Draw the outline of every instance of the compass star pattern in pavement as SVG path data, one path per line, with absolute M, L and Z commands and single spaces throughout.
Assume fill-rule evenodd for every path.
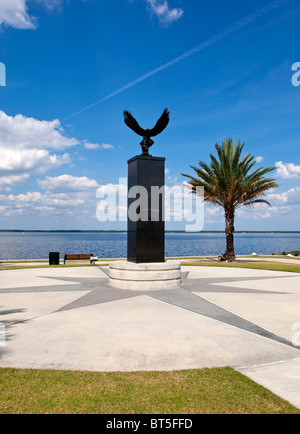
M 254 289 L 234 288 L 218 286 L 219 279 L 188 279 L 188 273 L 183 273 L 182 285 L 176 289 L 156 291 L 137 291 L 116 289 L 109 286 L 108 278 L 65 278 L 57 277 L 58 280 L 64 280 L 78 284 L 79 282 L 85 291 L 88 290 L 89 292 L 70 303 L 62 307 L 57 311 L 64 311 L 99 304 L 145 295 L 180 308 L 188 310 L 215 320 L 224 323 L 278 342 L 289 346 L 293 346 L 291 342 L 215 304 L 194 293 L 209 292 L 222 292 L 272 294 L 279 294 L 271 291 L 259 291 Z M 107 269 L 99 267 L 104 274 L 107 275 Z M 288 294 L 288 292 L 283 292 L 280 294 Z M 224 284 L 224 278 L 220 281 Z M 228 282 L 232 281 L 229 277 Z M 53 279 L 57 278 L 54 275 Z

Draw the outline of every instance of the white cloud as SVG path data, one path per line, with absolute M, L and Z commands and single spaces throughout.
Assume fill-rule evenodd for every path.
M 278 206 L 287 205 L 300 205 L 300 187 L 296 187 L 282 193 L 271 193 L 267 195 L 267 199 L 271 204 L 272 205 Z
M 55 10 L 53 9 L 61 8 L 63 3 L 63 1 L 61 0 L 33 0 L 37 3 L 42 5 L 47 9 L 50 11 Z
M 7 216 L 19 215 L 26 216 L 32 216 L 45 215 L 49 213 L 60 216 L 69 215 L 75 215 L 75 209 L 77 218 L 84 215 L 94 217 L 97 205 L 96 192 L 99 185 L 95 180 L 84 177 L 76 177 L 66 174 L 56 177 L 47 177 L 46 179 L 38 181 L 39 187 L 46 191 L 42 192 L 38 191 L 32 191 L 22 194 L 0 194 L 1 207 L 0 214 Z
M 21 114 L 14 116 L 9 116 L 0 110 L 0 146 L 4 146 L 13 149 L 17 148 L 18 149 L 53 149 L 59 151 L 75 145 L 79 144 L 79 141 L 73 138 L 69 138 L 63 135 L 64 131 L 62 128 L 58 119 L 51 121 L 42 121 L 32 118 L 26 117 Z
M 76 209 L 77 216 L 86 212 L 87 208 L 93 204 L 91 200 L 91 193 L 77 191 L 65 192 L 58 192 L 46 191 L 44 194 L 38 191 L 34 191 L 16 195 L 12 194 L 6 195 L 2 194 L 0 195 L 1 205 L 1 213 L 6 216 L 21 215 L 25 216 L 25 215 L 37 217 L 37 216 L 51 213 L 52 214 L 65 216 L 66 215 L 72 215 Z
M 183 14 L 183 10 L 179 8 L 170 8 L 167 0 L 146 0 L 148 9 L 151 13 L 153 16 L 153 14 L 157 16 L 161 24 L 170 24 L 178 20 Z
M 1 156 L 0 165 L 0 174 L 19 173 L 25 172 L 28 176 L 28 172 L 33 173 L 42 173 L 52 168 L 61 166 L 61 165 L 70 163 L 70 156 L 66 153 L 61 156 L 55 154 L 51 154 L 48 150 L 33 149 L 17 150 L 7 149 L 0 145 L 0 152 Z
M 32 173 L 42 173 L 52 168 L 71 163 L 69 153 L 55 153 L 52 151 L 62 151 L 67 148 L 78 145 L 80 142 L 76 139 L 67 137 L 61 127 L 59 120 L 47 121 L 41 121 L 33 118 L 29 118 L 19 114 L 15 116 L 9 116 L 0 110 L 0 176 L 3 182 L 4 176 L 20 175 L 27 176 Z
M 252 218 L 255 220 L 266 219 L 264 220 L 272 218 L 272 212 L 268 211 L 264 212 L 259 212 L 253 213 Z
M 239 218 L 250 218 L 255 220 L 259 220 L 264 219 L 264 220 L 269 219 L 276 213 L 277 213 L 277 209 L 275 208 L 268 208 L 268 210 L 266 210 L 266 206 L 262 205 L 256 205 L 255 207 L 251 208 L 239 208 L 236 212 L 236 216 Z
M 209 207 L 209 205 L 206 205 L 205 210 L 206 213 L 210 216 L 223 216 L 224 213 L 222 208 L 216 206 L 214 207 Z
M 23 184 L 29 177 L 29 175 L 27 174 L 24 174 L 20 175 L 13 175 L 0 177 L 0 191 L 10 191 L 12 186 Z
M 284 163 L 281 161 L 277 162 L 276 162 L 275 166 L 277 169 L 277 175 L 279 178 L 288 179 L 296 178 L 300 178 L 300 165 L 296 165 L 293 163 Z
M 99 144 L 95 144 L 87 142 L 85 142 L 84 145 L 85 148 L 91 150 L 99 149 L 100 147 L 100 145 Z
M 178 179 L 177 177 L 172 178 L 171 176 L 168 176 L 167 179 L 171 184 L 176 184 L 176 183 Z
M 266 219 L 270 219 L 279 216 L 290 215 L 295 216 L 300 213 L 300 187 L 296 187 L 281 193 L 275 193 L 271 192 L 266 195 L 265 199 L 271 203 L 271 208 L 264 204 L 257 204 L 252 207 L 244 207 L 237 210 L 237 217 L 241 218 L 245 218 L 250 217 L 255 220 Z
M 51 11 L 62 7 L 63 1 L 61 0 L 31 0 L 31 2 L 28 0 L 0 0 L 0 28 L 4 26 L 7 27 L 12 27 L 18 29 L 33 29 L 37 28 L 37 18 L 29 14 L 29 4 L 34 2 L 43 6 L 48 10 Z
M 100 149 L 113 149 L 114 147 L 113 145 L 104 143 L 100 145 L 101 144 L 88 143 L 90 142 L 85 141 L 84 143 L 84 147 L 87 149 L 91 150 Z
M 113 145 L 104 143 L 101 145 L 100 146 L 101 148 L 106 149 L 113 149 Z
M 255 159 L 256 162 L 259 163 L 263 161 L 264 159 L 265 158 L 261 156 L 257 156 Z
M 82 142 L 76 139 L 67 137 L 62 127 L 59 120 L 47 121 L 30 118 L 20 114 L 13 116 L 9 116 L 0 110 L 0 191 L 7 192 L 11 190 L 11 187 L 24 183 L 33 174 L 45 173 L 47 171 L 71 163 L 71 158 L 69 154 L 63 150 L 82 144 L 90 149 L 113 149 L 112 145 L 104 143 L 102 145 L 92 144 L 86 141 Z M 95 190 L 99 187 L 96 181 L 83 177 L 76 177 L 64 174 L 55 178 L 47 177 L 46 179 L 38 181 L 38 185 L 43 189 L 53 193 L 62 192 L 87 192 L 92 191 L 95 196 Z
M 49 192 L 61 193 L 78 192 L 89 192 L 95 194 L 96 190 L 99 186 L 96 180 L 90 179 L 86 177 L 76 177 L 69 175 L 65 174 L 57 177 L 48 177 L 44 180 L 39 180 L 38 184 L 43 190 L 47 190 Z
M 83 205 L 85 202 L 84 198 L 79 197 L 79 195 L 74 196 L 63 193 L 57 194 L 48 193 L 43 194 L 40 192 L 27 192 L 29 193 L 16 195 L 11 194 L 6 197 L 7 204 L 11 204 L 16 208 L 33 211 L 40 208 L 42 206 L 49 206 L 53 208 L 60 208 L 75 207 L 79 205 Z
M 28 13 L 27 0 L 1 0 L 0 5 L 0 26 L 10 26 L 19 29 L 32 29 L 36 28 L 37 23 L 36 18 L 29 15 Z

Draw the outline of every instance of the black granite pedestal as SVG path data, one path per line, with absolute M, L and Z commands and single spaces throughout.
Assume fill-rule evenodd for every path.
M 128 212 L 128 224 L 127 261 L 137 263 L 153 263 L 165 262 L 165 234 L 164 211 L 165 158 L 145 156 L 136 156 L 128 161 L 128 210 L 137 210 L 137 214 L 140 213 L 140 219 L 132 219 Z M 135 186 L 137 194 L 135 196 Z M 145 195 L 147 198 L 145 202 Z

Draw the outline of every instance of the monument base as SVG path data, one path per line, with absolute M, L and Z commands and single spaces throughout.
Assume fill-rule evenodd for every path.
M 133 290 L 138 291 L 172 289 L 181 286 L 181 266 L 180 262 L 169 261 L 162 263 L 145 263 L 139 264 L 123 261 L 116 261 L 109 264 L 109 285 L 115 288 Z

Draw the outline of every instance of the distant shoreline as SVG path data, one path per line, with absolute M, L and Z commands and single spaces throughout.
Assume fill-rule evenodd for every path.
M 0 229 L 0 233 L 126 233 L 126 230 L 28 230 Z M 300 233 L 300 231 L 275 231 L 277 230 L 271 231 L 244 231 L 235 231 L 236 234 L 262 234 L 266 233 L 271 234 L 296 234 Z M 217 233 L 224 234 L 225 232 L 224 230 L 216 231 L 211 230 L 211 231 L 190 232 L 177 230 L 166 230 L 166 233 L 172 233 L 193 234 L 191 233 L 197 234 L 206 233 L 204 234 Z

